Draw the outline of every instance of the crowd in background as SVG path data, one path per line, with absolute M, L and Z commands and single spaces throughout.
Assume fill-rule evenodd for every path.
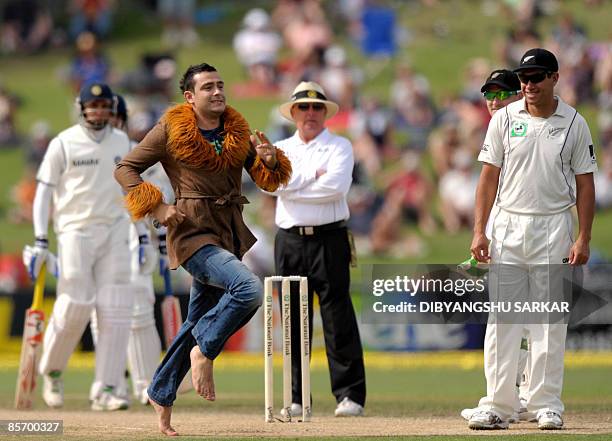
M 572 106 L 591 105 L 597 108 L 597 119 L 588 122 L 598 133 L 600 171 L 595 178 L 598 209 L 612 208 L 612 41 L 592 41 L 585 26 L 561 10 L 561 2 L 529 0 L 499 2 L 484 0 L 479 4 L 485 16 L 513 18 L 504 22 L 511 26 L 502 38 L 491 38 L 491 57 L 470 59 L 461 73 L 463 86 L 460 92 L 435 101 L 429 79 L 409 62 L 411 32 L 402 26 L 396 2 L 367 0 L 342 0 L 334 3 L 315 0 L 277 0 L 265 8 L 254 8 L 245 13 L 232 41 L 236 57 L 244 71 L 244 82 L 229 85 L 231 96 L 285 99 L 300 80 L 318 81 L 341 109 L 328 123 L 329 128 L 352 139 L 356 163 L 349 200 L 351 211 L 350 225 L 357 238 L 360 253 L 420 256 L 426 252 L 421 236 L 443 230 L 452 233 L 471 228 L 478 167 L 476 159 L 490 118 L 479 89 L 492 69 L 518 66 L 518 58 L 530 47 L 546 47 L 557 55 L 561 69 L 557 93 Z M 118 72 L 102 47 L 113 32 L 113 21 L 118 2 L 111 0 L 77 0 L 63 1 L 10 0 L 4 3 L 0 28 L 0 51 L 4 53 L 36 53 L 62 44 L 75 47 L 71 60 L 61 77 L 74 94 L 88 80 L 105 81 L 126 96 L 130 112 L 129 131 L 132 139 L 139 140 L 154 125 L 176 93 L 177 65 L 172 52 L 180 46 L 191 47 L 202 43 L 199 36 L 207 31 L 197 21 L 214 20 L 218 11 L 210 7 L 204 14 L 195 0 L 142 1 L 142 6 L 158 14 L 161 25 L 159 52 L 141 54 L 139 66 L 131 72 Z M 12 190 L 16 205 L 10 217 L 16 222 L 30 222 L 35 172 L 51 134 L 48 123 L 35 121 L 29 134 L 17 134 L 13 118 L 20 107 L 19 96 L 0 85 L 0 146 L 20 143 L 26 150 L 27 165 L 23 180 Z M 385 95 L 362 94 L 364 84 L 375 80 L 385 66 L 391 66 L 394 74 Z M 266 133 L 274 141 L 285 137 L 295 129 L 273 109 Z M 274 203 L 260 194 L 259 213 L 261 238 L 268 236 L 273 224 L 263 216 Z M 69 17 L 63 29 L 53 24 L 53 3 L 68 3 Z M 540 34 L 541 18 L 552 15 L 555 22 L 551 33 Z M 346 43 L 358 48 L 366 61 L 358 64 L 351 61 Z M 437 0 L 413 0 L 423 8 L 436 7 Z M 433 30 L 442 37 L 448 31 L 442 23 Z M 602 7 L 602 1 L 584 0 L 592 8 Z

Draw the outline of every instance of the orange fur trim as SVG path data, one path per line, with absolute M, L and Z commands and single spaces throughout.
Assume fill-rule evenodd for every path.
M 251 169 L 251 175 L 258 186 L 266 191 L 274 191 L 281 185 L 286 185 L 291 177 L 292 169 L 291 163 L 282 150 L 276 148 L 276 157 L 278 164 L 275 170 L 269 169 L 260 158 L 259 156 L 256 156 L 255 161 Z
M 148 182 L 143 182 L 131 190 L 130 190 L 125 197 L 125 202 L 128 209 L 134 220 L 138 220 L 142 218 L 163 202 L 163 197 L 161 192 L 158 187 Z
M 224 135 L 223 150 L 218 156 L 214 148 L 204 137 L 198 128 L 195 113 L 190 104 L 185 103 L 177 105 L 168 110 L 162 118 L 167 127 L 168 139 L 168 152 L 177 160 L 189 166 L 200 168 L 204 168 L 213 172 L 219 172 L 230 167 L 241 167 L 244 162 L 251 147 L 250 140 L 250 130 L 247 121 L 235 110 L 228 105 L 223 115 L 224 127 Z

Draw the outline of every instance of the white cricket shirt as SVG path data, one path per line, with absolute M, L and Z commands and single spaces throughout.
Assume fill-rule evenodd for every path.
M 130 151 L 130 141 L 125 133 L 109 126 L 100 143 L 92 140 L 81 125 L 77 124 L 63 131 L 51 141 L 37 174 L 37 180 L 53 187 L 54 217 L 54 228 L 57 233 L 69 231 L 100 223 L 111 224 L 121 217 L 128 216 L 124 205 L 122 189 L 113 177 L 115 164 Z
M 281 148 L 292 163 L 292 175 L 289 183 L 271 194 L 278 196 L 275 221 L 278 227 L 285 228 L 296 226 L 316 226 L 349 219 L 349 210 L 346 198 L 352 182 L 352 172 L 354 163 L 352 145 L 348 139 L 335 135 L 324 129 L 317 137 L 307 143 L 301 140 L 297 131 L 292 137 L 275 143 L 275 147 Z M 315 180 L 316 172 L 321 168 L 327 172 Z
M 547 118 L 533 117 L 526 111 L 524 99 L 516 101 L 497 111 L 490 121 L 485 139 L 478 160 L 501 168 L 498 192 L 496 204 L 507 211 L 520 214 L 547 215 L 561 212 L 576 204 L 576 188 L 575 175 L 595 172 L 597 167 L 592 138 L 586 121 L 576 110 L 562 101 L 559 97 L 554 97 L 559 101 L 554 114 Z

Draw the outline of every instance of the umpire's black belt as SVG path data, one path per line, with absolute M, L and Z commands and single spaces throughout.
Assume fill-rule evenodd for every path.
M 324 232 L 335 230 L 348 226 L 345 220 L 339 221 L 327 224 L 315 226 L 296 226 L 282 230 L 288 233 L 295 234 L 302 236 L 315 236 Z

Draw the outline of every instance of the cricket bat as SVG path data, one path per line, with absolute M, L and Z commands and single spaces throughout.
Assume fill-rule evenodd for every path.
M 173 294 L 169 269 L 164 272 L 164 281 L 165 295 L 161 306 L 163 325 L 164 338 L 167 349 L 168 348 L 178 333 L 179 330 L 182 325 L 182 318 L 179 300 Z M 192 381 L 190 372 L 189 371 L 183 379 L 177 391 L 180 393 L 184 393 L 193 389 Z
M 22 343 L 20 361 L 15 396 L 15 409 L 28 409 L 32 408 L 34 394 L 36 387 L 38 364 L 43 336 L 44 330 L 44 313 L 42 309 L 46 271 L 46 264 L 43 263 L 35 284 L 33 299 L 31 306 L 25 313 Z
M 164 281 L 165 295 L 161 307 L 164 337 L 166 348 L 170 346 L 171 343 L 177 334 L 182 324 L 182 318 L 179 300 L 173 294 L 169 269 L 164 272 Z

